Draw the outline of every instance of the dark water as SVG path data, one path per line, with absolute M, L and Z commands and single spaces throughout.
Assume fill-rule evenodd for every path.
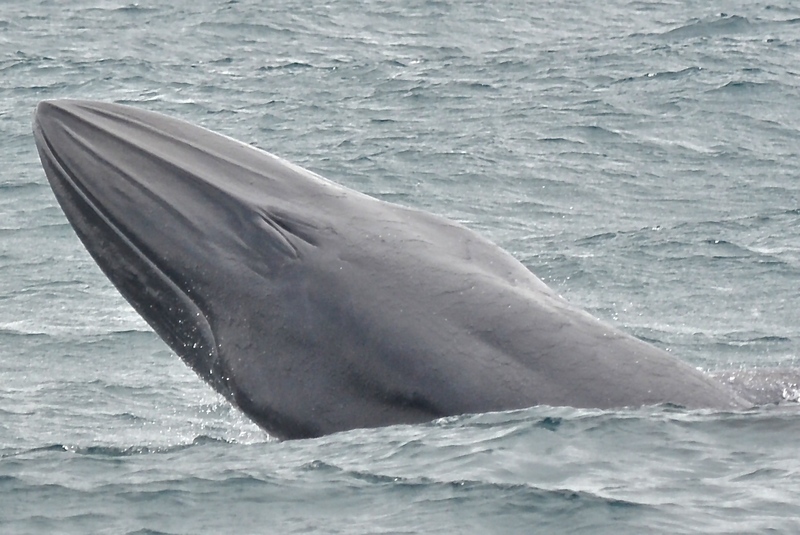
M 663 408 L 610 412 L 549 408 L 450 419 L 425 425 L 354 431 L 310 441 L 273 442 L 211 391 L 170 352 L 116 293 L 78 242 L 45 182 L 30 133 L 31 113 L 41 98 L 78 97 L 124 102 L 178 116 L 259 146 L 362 192 L 460 220 L 508 249 L 561 294 L 597 315 L 709 371 L 796 398 L 800 348 L 800 157 L 800 7 L 789 1 L 759 2 L 339 2 L 317 7 L 305 2 L 63 2 L 6 0 L 0 4 L 0 533 L 797 533 L 800 529 L 800 413 L 792 402 L 731 415 Z

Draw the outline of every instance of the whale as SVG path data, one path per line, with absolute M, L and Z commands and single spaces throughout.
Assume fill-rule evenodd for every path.
M 740 410 L 751 405 L 731 388 L 667 352 L 603 322 L 558 295 L 513 256 L 462 224 L 416 209 L 385 202 L 347 188 L 263 150 L 184 121 L 134 106 L 103 102 L 65 99 L 39 102 L 34 115 L 33 133 L 43 169 L 57 200 L 82 243 L 114 286 L 160 337 L 199 376 L 269 434 L 280 439 L 310 438 L 352 429 L 427 422 L 449 416 L 527 408 L 540 405 L 609 409 L 669 404 L 689 409 Z

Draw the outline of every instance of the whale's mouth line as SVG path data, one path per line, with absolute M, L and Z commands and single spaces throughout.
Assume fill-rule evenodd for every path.
M 219 348 L 206 313 L 190 295 L 176 281 L 136 244 L 136 240 L 129 236 L 114 220 L 59 155 L 37 118 L 34 123 L 34 133 L 41 151 L 54 168 L 55 173 L 45 173 L 51 182 L 58 181 L 61 187 L 68 191 L 67 195 L 75 195 L 86 207 L 79 207 L 74 201 L 57 194 L 59 204 L 69 203 L 71 210 L 85 215 L 87 207 L 95 217 L 90 221 L 75 221 L 69 216 L 70 210 L 64 211 L 84 242 L 81 232 L 88 232 L 92 226 L 103 227 L 112 234 L 116 241 L 114 245 L 130 255 L 125 260 L 126 267 L 157 281 L 173 295 L 176 303 L 180 305 L 194 324 L 190 339 L 177 332 L 170 337 L 175 343 L 170 343 L 171 348 L 192 366 L 207 381 L 214 383 L 228 381 L 219 357 Z M 131 301 L 129 293 L 120 291 L 156 332 L 162 333 L 163 325 L 150 320 L 146 303 Z M 101 255 L 86 243 L 89 251 L 114 284 L 120 288 L 108 271 L 113 271 L 112 267 L 102 261 Z M 202 364 L 196 353 L 203 346 L 210 354 L 206 356 L 208 362 Z M 229 397 L 224 387 L 220 391 Z M 69 133 L 79 139 L 74 132 Z

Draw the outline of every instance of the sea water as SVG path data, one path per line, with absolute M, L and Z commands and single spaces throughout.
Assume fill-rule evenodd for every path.
M 3 0 L 0 14 L 0 534 L 384 533 L 797 533 L 800 529 L 800 412 L 791 401 L 736 413 L 688 411 L 673 407 L 605 411 L 542 407 L 506 413 L 465 416 L 425 424 L 346 432 L 314 440 L 279 442 L 267 436 L 187 369 L 114 290 L 82 247 L 48 188 L 31 135 L 32 110 L 42 98 L 87 98 L 125 103 L 183 118 L 268 150 L 360 192 L 458 220 L 503 246 L 563 296 L 593 314 L 726 380 L 751 374 L 768 377 L 787 400 L 798 394 L 787 373 L 800 367 L 800 157 L 800 7 L 795 2 L 495 1 L 334 2 L 177 0 L 173 2 Z

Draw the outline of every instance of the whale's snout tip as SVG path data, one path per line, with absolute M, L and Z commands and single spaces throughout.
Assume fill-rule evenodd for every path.
M 53 114 L 55 111 L 63 106 L 63 100 L 42 100 L 36 105 L 34 112 L 34 121 L 36 122 L 43 118 Z
M 54 116 L 58 109 L 62 109 L 63 100 L 42 100 L 36 106 L 33 113 L 33 130 L 38 142 L 39 137 L 47 128 L 48 124 L 48 120 Z
M 78 100 L 62 99 L 47 99 L 39 102 L 34 111 L 34 125 L 42 126 L 48 119 L 56 117 L 58 113 L 64 118 L 64 114 L 71 115 L 77 115 L 83 107 L 81 105 L 82 102 Z

